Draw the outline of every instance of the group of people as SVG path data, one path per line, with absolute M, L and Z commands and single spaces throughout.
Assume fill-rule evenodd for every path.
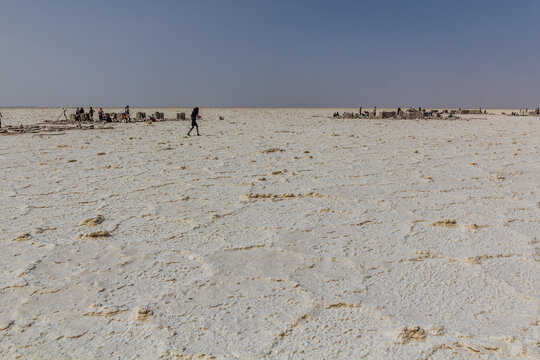
M 524 112 L 521 108 L 518 114 L 518 112 L 511 112 L 511 115 L 518 116 L 524 116 L 529 114 L 528 108 L 527 110 L 526 108 Z M 536 108 L 533 112 L 534 115 L 540 115 L 540 108 Z
M 361 116 L 368 117 L 369 119 L 370 115 L 369 111 L 366 111 L 362 112 L 362 107 L 359 108 L 359 114 L 360 112 Z M 376 117 L 377 111 L 377 107 L 375 106 L 372 113 L 373 117 Z
M 197 120 L 201 117 L 199 114 L 199 107 L 195 107 L 192 111 L 191 116 L 191 128 L 187 134 L 189 137 L 193 129 L 196 129 L 197 136 L 200 136 Z M 100 121 L 105 121 L 110 122 L 112 121 L 109 115 L 104 113 L 101 107 L 98 112 L 98 116 Z M 128 104 L 124 110 L 124 117 L 126 122 L 130 122 L 130 108 Z M 80 115 L 85 113 L 84 107 L 78 107 L 76 111 L 76 115 Z M 88 112 L 90 116 L 91 121 L 93 121 L 94 110 L 91 106 Z M 67 109 L 63 108 L 63 114 L 67 119 L 66 114 L 66 110 Z M 157 121 L 152 117 L 150 117 L 151 122 Z M 1 116 L 0 118 L 0 126 L 1 124 Z
M 362 107 L 359 108 L 359 113 L 361 117 L 365 117 L 369 118 L 370 116 L 375 117 L 377 116 L 377 107 L 375 106 L 372 112 L 366 111 L 362 111 Z M 417 112 L 426 113 L 426 109 L 424 108 L 419 107 L 418 109 L 414 108 L 409 109 L 408 111 L 413 112 Z M 396 112 L 397 116 L 401 116 L 403 114 L 403 110 L 399 107 L 398 107 Z M 340 116 L 339 112 L 335 112 L 333 115 L 334 119 L 335 118 Z M 427 111 L 427 115 L 432 116 L 434 113 L 433 109 L 432 111 L 428 112 Z M 540 109 L 536 109 L 536 115 L 539 115 L 540 111 Z M 479 112 L 482 113 L 482 109 L 480 107 Z M 458 112 L 461 113 L 461 107 Z M 485 109 L 483 113 L 486 113 Z
M 529 112 L 528 108 L 524 108 L 526 109 L 520 109 L 519 113 L 522 114 L 528 114 Z M 540 109 L 538 108 L 537 107 L 534 111 L 535 116 L 540 114 Z
M 360 116 L 369 118 L 370 116 L 370 115 L 369 111 L 366 111 L 362 112 L 362 106 L 361 108 L 360 106 L 359 111 Z M 377 113 L 377 108 L 375 105 L 373 112 L 372 111 L 372 116 L 375 117 Z M 333 115 L 334 118 L 339 117 L 341 117 L 340 116 L 339 112 L 335 112 Z M 401 110 L 399 107 L 398 112 L 398 114 Z
M 370 115 L 369 111 L 366 111 L 362 112 L 362 107 L 359 108 L 359 113 L 362 117 L 366 117 L 369 118 L 370 116 Z M 376 117 L 377 111 L 377 107 L 375 106 L 373 110 L 372 115 L 374 117 Z M 398 110 L 399 112 L 399 109 Z
M 76 111 L 76 115 L 86 114 L 85 113 L 85 111 L 83 107 L 78 107 Z M 91 121 L 93 121 L 93 116 L 95 112 L 93 108 L 91 106 L 88 112 L 88 113 L 90 117 Z
M 98 109 L 98 115 L 99 121 L 103 121 L 110 122 L 112 121 L 110 117 L 110 115 L 104 113 L 103 108 Z M 125 118 L 129 123 L 130 117 L 130 113 L 129 106 L 130 105 L 126 106 L 124 112 Z M 74 113 L 78 116 L 86 113 L 83 107 L 77 107 L 76 113 Z M 95 110 L 91 106 L 88 112 L 91 121 L 93 121 L 94 120 L 93 115 L 94 117 Z M 67 121 L 66 111 L 66 108 L 63 108 L 63 114 Z M 59 117 L 63 116 L 61 114 Z

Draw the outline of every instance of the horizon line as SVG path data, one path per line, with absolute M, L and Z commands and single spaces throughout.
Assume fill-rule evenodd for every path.
M 201 108 L 214 109 L 359 109 L 360 106 L 297 106 L 197 106 Z M 475 107 L 453 106 L 420 106 L 421 108 L 426 109 L 487 109 L 499 110 L 522 109 L 535 109 L 539 106 L 534 106 L 530 107 L 526 106 L 520 107 Z M 82 106 L 0 106 L 0 109 L 40 109 L 75 108 L 81 107 Z M 129 105 L 130 109 L 142 108 L 163 109 L 188 108 L 192 108 L 195 106 L 135 106 Z M 373 108 L 375 107 L 384 109 L 399 108 L 407 109 L 409 108 L 416 109 L 416 106 L 382 106 L 377 105 L 373 106 L 361 106 L 363 108 Z M 116 106 L 103 106 L 83 105 L 82 107 L 109 108 L 124 108 L 126 105 Z

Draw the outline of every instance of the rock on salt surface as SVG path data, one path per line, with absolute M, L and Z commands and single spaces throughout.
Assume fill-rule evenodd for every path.
M 183 122 L 156 123 L 152 128 L 139 124 L 116 124 L 112 130 L 72 132 L 59 136 L 16 135 L 0 137 L 0 198 L 3 220 L 0 224 L 2 263 L 0 278 L 0 357 L 101 358 L 374 358 L 538 358 L 540 333 L 540 164 L 538 119 L 495 116 L 463 116 L 463 120 L 395 121 L 327 118 L 336 109 L 202 109 L 201 137 L 182 138 L 190 125 Z M 56 109 L 8 109 L 3 112 L 5 122 L 32 123 L 58 117 Z M 166 118 L 188 109 L 164 109 Z M 105 234 L 109 237 L 78 237 L 89 233 Z M 152 113 L 160 109 L 132 109 Z

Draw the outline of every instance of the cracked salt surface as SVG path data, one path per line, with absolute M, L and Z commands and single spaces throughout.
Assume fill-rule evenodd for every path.
M 188 123 L 116 124 L 109 130 L 70 131 L 58 136 L 17 135 L 0 137 L 0 200 L 4 220 L 0 222 L 2 269 L 0 276 L 0 358 L 145 358 L 180 359 L 266 358 L 271 359 L 396 358 L 452 359 L 457 358 L 540 358 L 540 179 L 540 119 L 490 116 L 452 121 L 337 120 L 324 117 L 333 110 L 315 109 L 203 109 L 202 138 L 183 138 Z M 10 109 L 3 111 L 5 121 L 36 122 L 56 117 L 56 109 Z

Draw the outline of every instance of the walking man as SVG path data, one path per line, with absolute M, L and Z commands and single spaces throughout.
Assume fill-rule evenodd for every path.
M 192 124 L 191 122 L 192 127 L 187 134 L 187 136 L 190 136 L 190 134 L 194 127 L 195 129 L 196 127 L 197 135 L 198 136 L 200 136 L 198 128 L 198 125 L 196 121 L 199 113 L 199 108 L 197 107 L 195 107 L 192 112 L 191 115 Z

